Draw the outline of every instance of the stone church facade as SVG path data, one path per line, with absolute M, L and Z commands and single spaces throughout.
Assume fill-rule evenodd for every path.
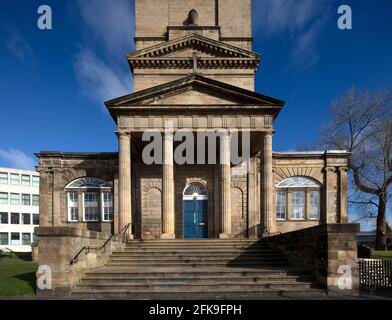
M 79 153 L 39 152 L 40 192 L 40 258 L 44 263 L 55 250 L 69 250 L 65 261 L 83 245 L 89 245 L 92 240 L 76 242 L 76 238 L 88 239 L 93 231 L 96 239 L 106 239 L 102 234 L 118 234 L 127 227 L 127 239 L 147 239 L 219 238 L 226 239 L 259 238 L 321 225 L 348 222 L 347 205 L 347 153 L 334 151 L 321 152 L 273 153 L 274 124 L 284 105 L 283 101 L 255 92 L 255 77 L 262 56 L 252 51 L 251 0 L 136 0 L 136 51 L 127 55 L 134 82 L 134 93 L 106 102 L 106 106 L 117 126 L 118 153 Z M 180 142 L 175 139 L 174 132 L 186 129 L 196 137 L 198 132 L 225 132 L 216 142 L 220 160 L 231 158 L 232 130 L 249 135 L 250 157 L 241 165 L 233 165 L 224 160 L 214 164 L 176 164 L 173 155 Z M 148 144 L 142 137 L 146 131 L 158 132 L 162 138 L 162 164 L 145 164 L 141 155 Z M 62 246 L 51 244 L 44 239 L 54 237 L 56 232 L 60 233 Z M 174 133 L 166 131 L 166 124 L 171 123 Z

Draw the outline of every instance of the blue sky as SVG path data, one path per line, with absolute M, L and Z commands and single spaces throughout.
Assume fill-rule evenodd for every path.
M 115 125 L 104 106 L 103 101 L 132 92 L 131 76 L 125 57 L 126 53 L 133 50 L 134 23 L 133 0 L 70 0 L 66 1 L 50 0 L 2 0 L 0 14 L 0 102 L 1 106 L 0 127 L 0 166 L 21 167 L 33 167 L 36 161 L 32 153 L 42 150 L 71 151 L 116 151 Z M 276 124 L 277 133 L 274 140 L 274 150 L 279 151 L 295 150 L 298 146 L 312 143 L 316 139 L 321 125 L 328 120 L 330 102 L 344 94 L 352 85 L 362 89 L 376 90 L 382 88 L 392 88 L 392 43 L 391 39 L 392 21 L 392 0 L 254 0 L 254 51 L 262 54 L 263 60 L 257 76 L 256 91 L 285 100 L 287 103 Z M 343 4 L 350 5 L 353 11 L 353 30 L 343 31 L 337 28 L 337 8 Z M 39 30 L 37 26 L 37 8 L 43 4 L 51 5 L 53 15 L 53 30 Z

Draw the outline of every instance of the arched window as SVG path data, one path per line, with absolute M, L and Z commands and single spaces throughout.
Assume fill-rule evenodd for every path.
M 284 180 L 277 185 L 276 202 L 276 211 L 278 220 L 319 220 L 320 216 L 320 191 L 321 185 L 315 180 L 308 177 L 296 176 Z
M 75 180 L 70 183 L 65 187 L 68 188 L 110 188 L 109 184 L 106 181 L 99 179 L 91 177 L 84 177 Z
M 184 193 L 184 199 L 188 198 L 191 199 L 197 198 L 200 199 L 207 199 L 208 194 L 207 191 L 206 187 L 203 184 L 199 183 L 193 183 L 191 184 L 185 188 Z
M 68 222 L 79 222 L 80 218 L 80 212 L 82 212 L 82 222 L 97 222 L 101 221 L 108 222 L 113 221 L 113 193 L 110 184 L 104 180 L 92 177 L 82 177 L 84 178 L 79 178 L 69 183 L 65 188 L 67 192 Z

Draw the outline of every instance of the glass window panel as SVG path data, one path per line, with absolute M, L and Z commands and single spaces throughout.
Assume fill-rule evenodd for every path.
M 22 245 L 30 245 L 31 243 L 31 234 L 29 233 L 22 233 Z
M 31 223 L 31 215 L 28 213 L 22 213 L 21 218 L 22 216 L 22 224 L 26 225 L 30 225 Z
M 8 173 L 0 172 L 0 184 L 8 184 Z
M 39 225 L 39 214 L 34 214 L 32 215 L 33 217 L 33 225 Z
M 99 220 L 98 207 L 98 194 L 93 192 L 88 192 L 90 193 L 84 193 L 84 220 L 87 221 L 97 221 Z
M 20 214 L 18 213 L 11 213 L 11 224 L 20 224 Z
M 20 194 L 15 193 L 11 193 L 10 196 L 10 204 L 13 205 L 20 205 Z
M 68 193 L 68 217 L 69 221 L 78 221 L 79 219 L 79 210 L 78 205 L 79 207 L 78 197 L 78 193 L 76 192 L 72 192 Z
M 38 238 L 36 234 L 33 233 L 33 238 L 32 236 L 33 241 L 31 242 L 36 243 L 38 242 Z
M 303 191 L 295 191 L 291 193 L 292 199 L 292 219 L 295 220 L 304 220 L 305 218 L 305 192 Z
M 30 194 L 22 194 L 22 205 L 29 206 L 31 203 L 30 198 Z
M 108 183 L 106 181 L 96 178 L 88 177 L 84 177 L 86 178 L 80 178 L 70 183 L 66 188 L 105 188 L 110 187 Z
M 40 177 L 38 176 L 33 176 L 32 179 L 32 186 L 35 187 L 39 187 L 39 185 Z
M 105 193 L 107 192 L 103 193 L 103 220 L 106 221 L 112 221 L 113 219 L 113 197 L 112 193 Z
M 20 234 L 18 233 L 11 233 L 11 245 L 20 245 Z
M 0 204 L 8 204 L 8 193 L 2 192 L 0 192 Z
M 0 232 L 0 245 L 9 245 L 9 238 L 8 240 L 9 234 L 7 233 L 2 232 L 1 234 Z
M 314 180 L 310 178 L 302 177 L 292 177 L 285 180 L 278 184 L 278 187 L 319 187 L 319 183 Z
M 286 192 L 278 192 L 277 195 L 277 208 L 276 206 L 277 218 L 279 220 L 285 220 L 286 218 Z
M 0 214 L 0 224 L 8 224 L 8 212 L 3 212 L 1 213 Z
M 10 177 L 10 184 L 13 185 L 19 185 L 20 183 L 20 175 L 18 174 L 11 174 Z
M 318 191 L 311 191 L 310 196 L 310 203 L 311 209 L 310 218 L 313 219 L 319 219 L 320 215 L 320 192 Z
M 22 175 L 22 185 L 25 186 L 30 186 L 30 175 Z
M 39 206 L 39 195 L 33 195 L 32 198 L 32 205 L 35 206 Z

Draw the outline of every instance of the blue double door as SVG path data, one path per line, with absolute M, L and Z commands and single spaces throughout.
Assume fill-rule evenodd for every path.
M 208 238 L 208 200 L 199 200 L 195 199 L 193 200 L 183 200 L 184 216 L 184 238 L 189 239 L 193 239 Z

